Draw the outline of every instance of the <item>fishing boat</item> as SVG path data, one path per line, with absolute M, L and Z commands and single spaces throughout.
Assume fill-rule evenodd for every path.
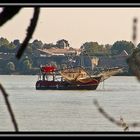
M 78 65 L 74 66 L 73 61 L 74 63 L 76 62 L 73 57 L 74 56 L 69 56 L 67 62 L 67 68 L 59 70 L 56 67 L 52 66 L 41 66 L 40 69 L 40 73 L 38 81 L 36 83 L 36 89 L 39 90 L 96 90 L 99 84 L 110 77 L 118 73 L 122 72 L 122 68 L 116 67 L 118 68 L 112 68 L 105 70 L 98 72 L 100 73 L 91 74 L 84 66 L 84 55 L 81 55 L 81 57 L 79 61 L 79 67 Z M 58 72 L 60 77 L 58 78 L 57 76 Z M 51 79 L 48 77 L 52 77 Z M 96 72 L 95 69 L 94 72 Z
M 44 66 L 42 67 L 41 68 L 40 75 L 38 81 L 36 83 L 36 89 L 39 90 L 96 90 L 100 82 L 102 76 L 91 77 L 84 68 L 80 67 L 74 68 L 67 68 L 63 70 L 60 70 L 60 75 L 59 80 L 56 75 L 56 70 L 58 73 L 58 70 L 53 66 Z M 49 79 L 49 78 L 51 75 L 52 79 Z

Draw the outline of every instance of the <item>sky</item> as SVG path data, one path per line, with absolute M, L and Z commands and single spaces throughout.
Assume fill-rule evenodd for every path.
M 140 24 L 139 20 L 140 16 L 140 8 L 103 8 L 94 7 L 86 8 L 54 8 L 50 7 L 50 8 L 46 7 L 41 9 L 39 20 L 31 42 L 36 39 L 40 40 L 44 43 L 52 43 L 56 44 L 59 39 L 64 39 L 68 40 L 71 47 L 75 48 L 79 48 L 84 43 L 90 41 L 97 42 L 100 44 L 113 44 L 115 41 L 122 40 L 132 41 L 132 34 L 133 20 L 135 17 L 138 19 L 137 30 L 138 28 L 137 35 L 137 41 L 139 44 L 140 36 L 140 31 L 139 33 Z M 0 28 L 0 37 L 6 38 L 10 41 L 13 41 L 15 39 L 19 39 L 21 43 L 25 37 L 27 28 L 30 22 L 30 20 L 33 14 L 33 8 L 23 8 L 13 19 Z

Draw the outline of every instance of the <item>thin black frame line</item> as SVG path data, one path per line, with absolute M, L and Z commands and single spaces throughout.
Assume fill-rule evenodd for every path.
M 47 3 L 43 2 L 45 3 L 0 3 L 0 6 L 6 6 L 4 5 L 9 6 L 17 6 L 15 5 L 20 6 L 140 6 L 140 3 Z
M 66 6 L 85 6 L 83 7 L 90 6 L 111 6 L 113 9 L 113 6 L 140 6 L 140 3 L 0 3 L 0 6 L 6 6 L 4 5 L 11 6 L 16 6 L 14 5 L 21 6 L 47 6 L 45 7 L 50 6 L 61 6 L 59 7 L 63 6 L 65 7 Z M 86 134 L 86 132 L 84 133 L 81 131 L 80 133 L 82 134 L 74 134 L 73 132 L 73 136 L 84 136 L 82 135 L 89 136 L 91 135 L 96 136 L 119 136 L 118 134 L 113 134 L 113 132 L 109 132 L 109 134 L 102 134 L 102 131 L 101 134 L 94 134 L 95 133 L 96 133 L 94 130 L 93 134 L 89 134 Z M 72 134 L 66 134 L 64 130 L 62 133 L 61 135 L 61 133 L 59 134 L 56 133 L 56 135 L 54 130 L 54 134 L 37 134 L 39 136 L 44 136 L 42 135 L 47 136 L 69 136 Z M 130 134 L 126 133 L 127 134 L 120 134 L 120 136 L 133 136 L 139 136 L 140 134 L 133 134 L 132 132 L 132 135 L 131 134 L 130 132 Z M 12 133 L 12 135 L 16 136 L 20 135 L 18 136 L 25 136 L 25 134 L 22 135 L 22 134 L 15 133 L 17 134 Z M 34 133 L 30 134 L 27 133 L 28 136 L 33 136 L 37 135 Z M 1 135 L 0 133 L 0 136 L 6 136 L 3 134 Z M 49 133 L 48 131 L 44 132 L 47 133 L 47 132 Z M 9 133 L 8 131 L 7 133 Z

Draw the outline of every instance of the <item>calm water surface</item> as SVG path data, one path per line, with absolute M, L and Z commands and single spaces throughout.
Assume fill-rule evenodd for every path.
M 93 100 L 97 99 L 101 106 L 110 114 L 115 118 L 119 120 L 120 116 L 122 116 L 126 122 L 132 122 L 136 121 L 140 122 L 140 84 L 135 77 L 122 77 L 118 76 L 110 78 L 103 83 L 100 84 L 97 90 L 93 91 L 55 91 L 51 90 L 41 91 L 35 91 L 35 83 L 38 77 L 36 76 L 0 76 L 0 81 L 4 86 L 9 95 L 9 99 L 12 105 L 13 110 L 16 116 L 20 131 L 122 131 L 123 129 L 111 123 L 107 120 L 101 115 L 93 104 Z M 14 131 L 4 100 L 0 93 L 0 131 Z M 130 128 L 130 131 L 139 131 L 140 128 Z

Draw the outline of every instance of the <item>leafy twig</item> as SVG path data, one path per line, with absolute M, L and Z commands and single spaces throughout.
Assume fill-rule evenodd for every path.
M 37 24 L 38 18 L 39 18 L 40 8 L 39 7 L 35 7 L 33 17 L 31 20 L 31 22 L 27 30 L 27 34 L 26 37 L 23 42 L 16 55 L 17 59 L 20 59 L 23 53 L 27 46 L 29 41 L 32 37 L 34 31 Z
M 3 86 L 0 84 L 0 89 L 4 98 L 8 111 L 11 117 L 12 122 L 15 130 L 17 133 L 19 131 L 17 122 L 16 121 L 14 114 L 11 107 L 10 103 L 8 99 L 8 95 L 5 90 Z

